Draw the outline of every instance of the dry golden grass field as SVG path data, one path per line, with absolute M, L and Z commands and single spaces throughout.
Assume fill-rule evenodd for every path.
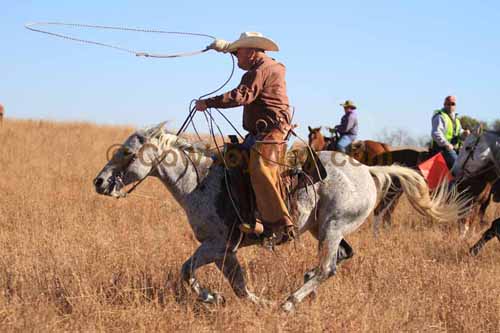
M 156 179 L 148 179 L 137 191 L 152 198 L 133 196 L 120 200 L 97 195 L 91 181 L 106 162 L 106 150 L 112 143 L 120 143 L 132 132 L 131 128 L 98 126 L 90 124 L 11 120 L 6 118 L 0 132 L 0 331 L 64 331 L 105 332 L 156 331 L 211 332 L 215 331 L 250 332 L 382 332 L 405 331 L 423 332 L 500 331 L 500 244 L 496 240 L 489 243 L 477 258 L 468 257 L 468 248 L 480 235 L 475 235 L 465 241 L 459 241 L 457 225 L 431 224 L 418 216 L 405 201 L 396 210 L 394 224 L 377 238 L 372 235 L 371 220 L 347 238 L 357 252 L 353 259 L 341 265 L 336 276 L 324 283 L 315 299 L 306 299 L 293 314 L 285 314 L 277 307 L 263 308 L 237 299 L 215 266 L 203 267 L 199 273 L 200 282 L 225 294 L 227 304 L 220 306 L 205 306 L 196 302 L 194 295 L 183 293 L 179 281 L 180 266 L 197 246 L 183 213 L 164 187 Z M 246 267 L 250 286 L 258 293 L 279 303 L 302 282 L 304 272 L 316 264 L 316 244 L 309 235 L 304 235 L 298 243 L 285 245 L 274 254 L 258 247 L 241 249 L 239 256 Z M 500 216 L 500 205 L 489 207 L 488 220 Z

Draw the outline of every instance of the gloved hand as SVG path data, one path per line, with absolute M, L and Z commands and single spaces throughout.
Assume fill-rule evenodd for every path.
M 195 109 L 202 112 L 206 110 L 207 108 L 206 101 L 204 100 L 197 100 L 195 103 Z
M 216 40 L 206 47 L 209 49 L 212 49 L 218 52 L 228 53 L 228 48 L 231 43 L 225 40 L 220 39 L 216 39 Z

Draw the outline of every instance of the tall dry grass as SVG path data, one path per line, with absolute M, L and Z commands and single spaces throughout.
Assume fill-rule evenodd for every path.
M 372 236 L 370 222 L 348 238 L 356 252 L 355 257 L 340 267 L 337 276 L 322 284 L 316 299 L 305 301 L 294 314 L 284 314 L 277 308 L 262 308 L 237 299 L 214 266 L 200 269 L 199 278 L 206 286 L 222 291 L 228 300 L 226 306 L 205 306 L 197 303 L 192 294 L 184 294 L 178 283 L 180 266 L 197 246 L 182 212 L 167 191 L 154 179 L 146 181 L 138 190 L 156 199 L 134 196 L 121 200 L 100 196 L 94 192 L 92 180 L 106 161 L 106 150 L 113 143 L 121 143 L 133 129 L 80 124 L 6 120 L 0 132 L 0 331 L 194 331 L 198 332 L 219 331 L 265 332 L 270 331 L 332 332 L 443 331 L 498 331 L 500 327 L 500 244 L 493 240 L 476 259 L 467 256 L 467 248 L 477 237 L 465 243 L 458 240 L 456 225 L 429 225 L 405 203 L 396 210 L 395 225 L 376 239 Z M 273 254 L 257 247 L 240 250 L 240 258 L 247 268 L 249 283 L 256 292 L 272 300 L 281 301 L 302 282 L 303 272 L 316 264 L 316 244 L 307 234 L 298 243 L 286 245 Z M 500 206 L 493 206 L 488 211 L 489 219 L 500 215 Z

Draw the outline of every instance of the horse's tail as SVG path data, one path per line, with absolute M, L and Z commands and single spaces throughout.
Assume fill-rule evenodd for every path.
M 395 165 L 389 166 L 379 166 L 369 167 L 369 172 L 374 178 L 377 185 L 379 198 L 383 198 L 389 190 L 393 182 L 392 177 L 396 177 L 399 181 L 402 189 L 413 207 L 421 214 L 430 217 L 439 221 L 456 221 L 460 218 L 466 215 L 468 207 L 468 200 L 466 200 L 456 191 L 455 187 L 449 190 L 447 182 L 443 182 L 434 193 L 430 196 L 428 186 L 424 178 L 417 172 L 408 168 Z

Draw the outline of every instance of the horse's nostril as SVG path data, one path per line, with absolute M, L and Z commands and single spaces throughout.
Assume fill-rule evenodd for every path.
M 94 185 L 97 187 L 99 187 L 103 184 L 104 180 L 101 178 L 96 178 L 94 181 Z

